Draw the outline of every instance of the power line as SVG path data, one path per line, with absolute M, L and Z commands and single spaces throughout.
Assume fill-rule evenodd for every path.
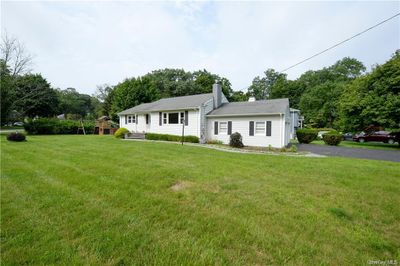
M 285 69 L 279 72 L 285 72 L 290 69 L 307 61 L 313 58 L 330 50 L 354 38 L 359 36 L 368 31 L 373 29 L 386 22 L 400 15 L 400 13 L 398 13 L 393 16 L 384 20 L 365 30 L 352 36 L 352 37 L 346 39 L 324 50 L 305 59 Z

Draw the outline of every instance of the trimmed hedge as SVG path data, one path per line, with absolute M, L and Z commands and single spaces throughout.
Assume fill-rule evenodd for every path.
M 298 138 L 299 143 L 305 143 L 307 144 L 313 141 L 317 138 L 319 132 L 314 129 L 298 129 L 296 132 L 297 140 Z
M 161 134 L 151 133 L 147 133 L 145 136 L 146 139 L 151 140 L 156 140 L 171 141 L 180 142 L 182 141 L 182 137 L 177 135 Z M 199 139 L 197 136 L 193 136 L 187 135 L 189 136 L 184 136 L 184 142 L 197 143 L 199 143 Z
M 339 145 L 343 138 L 344 137 L 340 134 L 334 132 L 330 132 L 325 134 L 324 135 L 323 133 L 322 138 L 325 143 L 325 144 L 335 146 Z
M 24 141 L 26 140 L 26 136 L 22 133 L 18 132 L 13 132 L 7 135 L 7 139 L 8 141 L 12 141 L 19 142 Z
M 78 130 L 80 126 L 80 121 L 72 120 L 62 120 L 51 118 L 38 118 L 40 119 L 30 120 L 24 123 L 24 128 L 27 133 L 31 135 L 41 135 L 62 134 L 77 134 Z M 95 123 L 91 121 L 84 121 L 83 123 L 85 128 L 85 132 L 88 134 L 94 133 Z
M 118 138 L 124 138 L 124 135 L 130 132 L 129 131 L 129 130 L 125 128 L 119 128 L 114 134 L 115 137 Z
M 244 146 L 242 142 L 242 137 L 240 133 L 236 132 L 230 135 L 230 141 L 229 145 L 232 147 L 240 148 L 244 147 Z

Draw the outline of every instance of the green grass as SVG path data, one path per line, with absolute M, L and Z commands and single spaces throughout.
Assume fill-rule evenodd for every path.
M 368 260 L 400 259 L 400 163 L 338 158 L 313 158 L 231 153 L 196 147 L 166 143 L 123 141 L 112 137 L 92 136 L 28 136 L 28 141 L 21 143 L 8 142 L 1 136 L 1 265 L 33 264 L 96 265 L 216 265 L 283 265 L 342 265 L 367 264 Z
M 377 142 L 367 142 L 361 143 L 353 141 L 342 141 L 338 146 L 342 147 L 361 148 L 374 149 L 393 150 L 400 150 L 400 146 L 397 144 L 392 144 Z M 311 143 L 311 144 L 324 145 L 326 145 L 323 140 L 316 140 Z

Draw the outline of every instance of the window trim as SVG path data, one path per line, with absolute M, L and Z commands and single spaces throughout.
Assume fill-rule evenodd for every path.
M 228 121 L 220 121 L 218 124 L 218 134 L 224 135 L 228 135 Z M 225 129 L 224 129 L 220 126 L 223 124 L 225 125 Z
M 254 135 L 259 136 L 265 136 L 266 134 L 266 122 L 264 121 L 255 121 L 254 124 Z M 257 132 L 257 124 L 263 124 L 263 131 L 261 132 Z
M 163 124 L 168 124 L 168 116 L 166 112 L 164 112 L 162 118 L 163 118 L 162 122 L 163 120 Z
M 181 112 L 182 111 L 173 111 L 171 112 L 163 112 L 162 114 L 163 124 L 174 125 L 182 125 L 187 119 L 185 115 L 185 111 Z M 170 123 L 169 120 L 169 114 L 174 114 L 172 113 L 177 113 L 178 115 L 178 123 Z M 187 123 L 186 125 L 188 125 Z

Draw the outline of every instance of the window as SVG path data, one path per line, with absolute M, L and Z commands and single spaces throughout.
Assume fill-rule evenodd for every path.
M 222 134 L 227 134 L 228 129 L 227 122 L 220 122 L 219 125 L 219 133 Z
M 255 134 L 258 135 L 264 135 L 265 133 L 265 122 L 256 122 L 255 125 Z
M 171 124 L 178 124 L 179 122 L 179 113 L 168 113 L 168 123 Z
M 163 124 L 167 124 L 167 113 L 163 113 Z
M 180 123 L 183 124 L 185 120 L 185 114 L 186 113 L 182 112 L 180 114 Z
M 146 114 L 146 124 L 150 124 L 150 115 L 148 114 Z
M 132 123 L 132 116 L 128 116 L 128 123 Z
M 136 115 L 133 115 L 132 118 L 132 123 L 136 123 Z

